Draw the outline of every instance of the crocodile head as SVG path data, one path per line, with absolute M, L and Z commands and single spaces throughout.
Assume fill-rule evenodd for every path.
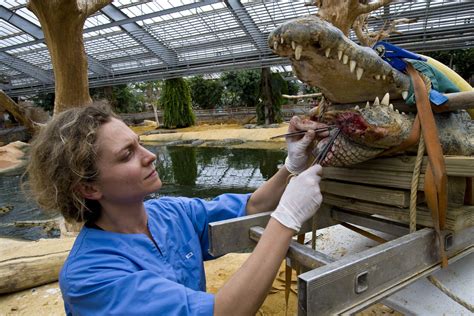
M 359 46 L 345 36 L 338 28 L 316 16 L 307 16 L 285 22 L 269 34 L 268 44 L 276 54 L 290 59 L 294 70 L 299 79 L 313 86 L 320 88 L 325 97 L 333 103 L 341 103 L 364 102 L 368 100 L 373 100 L 377 97 L 382 98 L 388 91 L 392 99 L 406 98 L 410 83 L 409 77 L 393 68 L 386 62 L 371 48 Z

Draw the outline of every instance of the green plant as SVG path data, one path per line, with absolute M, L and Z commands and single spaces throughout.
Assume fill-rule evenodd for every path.
M 437 60 L 453 69 L 463 78 L 468 81 L 470 77 L 474 74 L 474 48 L 467 49 L 455 50 L 431 52 L 425 54 Z
M 221 105 L 222 101 L 222 96 L 224 88 L 223 84 L 220 80 L 204 79 L 203 76 L 196 76 L 189 79 L 189 83 L 191 90 L 191 94 L 193 105 L 203 109 L 212 109 Z
M 191 91 L 186 81 L 182 78 L 171 79 L 165 80 L 160 98 L 160 102 L 164 112 L 164 127 L 169 128 L 177 127 L 175 128 L 187 127 L 195 124 L 195 116 L 192 110 L 191 103 Z
M 260 72 L 257 70 L 244 70 L 240 71 L 223 72 L 221 78 L 226 90 L 226 96 L 230 102 L 229 106 L 239 106 L 254 107 L 258 104 L 260 96 Z
M 41 93 L 31 98 L 31 100 L 35 105 L 40 107 L 44 109 L 44 110 L 52 113 L 54 106 L 55 94 L 53 93 Z
M 92 98 L 96 100 L 101 99 L 106 99 L 110 104 L 113 110 L 118 113 L 134 113 L 142 111 L 142 106 L 143 102 L 140 97 L 133 93 L 132 87 L 126 84 L 120 84 L 120 85 L 95 88 L 90 89 L 90 94 Z

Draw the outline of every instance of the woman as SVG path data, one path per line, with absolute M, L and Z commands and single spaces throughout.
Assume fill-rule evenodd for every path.
M 68 221 L 83 222 L 83 227 L 60 273 L 60 285 L 67 315 L 141 314 L 149 315 L 253 315 L 263 302 L 287 250 L 292 237 L 302 224 L 316 212 L 322 200 L 319 186 L 321 167 L 317 165 L 306 170 L 307 148 L 316 135 L 309 130 L 302 139 L 289 139 L 289 150 L 285 166 L 251 195 L 224 194 L 211 201 L 197 199 L 166 197 L 143 202 L 145 196 L 160 189 L 162 184 L 154 165 L 156 156 L 140 145 L 138 136 L 109 110 L 92 106 L 68 110 L 56 116 L 39 134 L 32 145 L 30 163 L 28 167 L 31 188 L 41 208 L 59 210 Z M 270 210 L 274 211 L 261 239 L 250 257 L 216 295 L 206 293 L 203 260 L 209 259 L 207 225 L 211 222 Z M 295 118 L 290 123 L 290 131 L 321 127 Z M 285 187 L 290 171 L 298 175 Z

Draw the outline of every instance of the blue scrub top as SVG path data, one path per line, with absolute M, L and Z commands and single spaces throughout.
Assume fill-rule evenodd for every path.
M 205 292 L 206 288 L 203 261 L 212 258 L 209 254 L 208 223 L 245 215 L 246 204 L 250 195 L 224 194 L 211 201 L 198 199 L 167 197 L 146 201 L 145 206 L 148 216 L 148 227 L 158 247 L 144 234 L 122 234 L 85 227 L 81 230 L 61 271 L 59 281 L 67 315 L 213 315 L 214 295 Z

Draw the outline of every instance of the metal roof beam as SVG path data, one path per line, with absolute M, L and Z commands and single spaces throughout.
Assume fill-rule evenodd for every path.
M 232 14 L 236 19 L 238 23 L 242 28 L 247 35 L 252 39 L 253 43 L 260 52 L 263 53 L 270 51 L 268 47 L 266 39 L 260 31 L 256 24 L 250 16 L 239 0 L 226 0 L 225 3 L 229 7 Z
M 22 17 L 10 10 L 1 5 L 0 6 L 0 18 L 3 19 L 16 27 L 24 32 L 29 34 L 37 39 L 43 39 L 44 35 L 40 27 L 39 27 L 33 23 Z
M 40 82 L 49 84 L 54 82 L 53 77 L 46 71 L 29 63 L 3 52 L 0 52 L 0 62 L 4 63 L 7 66 L 30 76 L 40 81 Z
M 111 69 L 106 66 L 106 65 L 89 55 L 87 55 L 88 64 L 88 68 L 93 72 L 100 76 L 105 76 L 112 75 L 113 73 Z
M 125 16 L 126 18 L 121 20 L 117 20 L 112 22 L 96 26 L 88 28 L 84 30 L 85 33 L 90 32 L 98 31 L 104 29 L 110 28 L 116 26 L 120 26 L 124 24 L 131 23 L 144 20 L 149 19 L 156 17 L 170 14 L 178 12 L 192 9 L 204 6 L 219 3 L 223 1 L 219 0 L 203 0 L 193 3 L 189 4 L 158 11 L 146 14 L 133 17 L 129 17 Z
M 44 34 L 41 29 L 41 28 L 24 18 L 12 11 L 0 5 L 0 17 L 11 24 L 24 32 L 29 34 L 39 40 L 44 41 Z M 89 66 L 90 70 L 99 75 L 108 75 L 112 73 L 111 70 L 106 67 L 92 57 L 88 55 Z
M 160 59 L 166 64 L 170 66 L 177 64 L 178 60 L 176 52 L 170 49 L 147 32 L 136 23 L 134 22 L 130 22 L 119 25 L 123 29 L 133 38 L 155 54 Z M 128 18 L 124 13 L 112 4 L 110 4 L 100 10 L 112 20 L 115 21 L 127 20 Z

